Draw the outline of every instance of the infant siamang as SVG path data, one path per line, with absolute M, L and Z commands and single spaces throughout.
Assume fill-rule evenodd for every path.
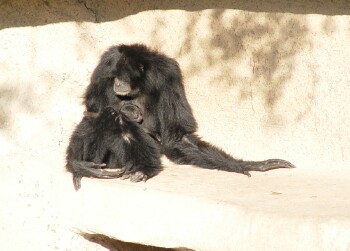
M 93 113 L 85 112 L 84 117 L 73 133 L 70 139 L 70 143 L 67 150 L 67 162 L 66 169 L 73 173 L 73 181 L 76 191 L 81 187 L 81 177 L 104 178 L 130 178 L 130 180 L 135 182 L 142 181 L 157 174 L 161 170 L 160 153 L 160 149 L 155 135 L 150 135 L 142 129 L 138 123 L 141 123 L 143 118 L 139 107 L 129 102 L 125 102 L 111 107 L 107 107 L 100 113 Z M 120 169 L 112 171 L 101 170 L 101 168 Z M 143 172 L 137 172 L 141 167 Z

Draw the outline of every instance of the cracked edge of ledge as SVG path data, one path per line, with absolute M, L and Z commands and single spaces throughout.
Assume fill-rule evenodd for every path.
M 94 18 L 94 22 L 97 23 L 99 23 L 100 20 L 96 12 L 96 10 L 92 9 L 94 8 L 89 7 L 86 1 L 84 0 L 78 0 L 78 3 L 83 5 L 87 11 L 91 13 Z

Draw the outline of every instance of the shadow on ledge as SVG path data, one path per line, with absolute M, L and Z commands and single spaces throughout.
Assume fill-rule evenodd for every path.
M 112 251 L 190 251 L 193 249 L 181 248 L 165 248 L 150 246 L 139 244 L 127 242 L 125 242 L 118 240 L 110 238 L 107 236 L 100 234 L 93 234 L 81 233 L 81 237 L 82 236 L 87 240 L 98 244 Z
M 265 0 L 257 2 L 252 0 L 239 0 L 235 1 L 223 0 L 214 1 L 210 0 L 197 1 L 193 0 L 185 1 L 152 1 L 134 0 L 123 1 L 105 0 L 100 1 L 82 0 L 70 1 L 36 0 L 31 1 L 19 0 L 2 0 L 0 3 L 1 8 L 0 13 L 0 29 L 11 27 L 31 26 L 44 25 L 52 23 L 67 22 L 104 22 L 116 20 L 144 11 L 153 10 L 170 10 L 175 9 L 189 11 L 198 11 L 208 9 L 236 9 L 254 12 L 274 12 L 302 14 L 344 15 L 350 15 L 350 2 L 346 0 L 327 0 L 323 1 L 315 0 L 297 0 L 293 1 L 289 0 L 281 0 L 277 1 Z

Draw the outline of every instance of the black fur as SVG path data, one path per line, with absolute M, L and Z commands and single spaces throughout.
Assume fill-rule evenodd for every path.
M 171 160 L 180 164 L 190 164 L 205 168 L 222 170 L 241 173 L 250 176 L 249 171 L 266 171 L 278 168 L 294 168 L 292 164 L 284 160 L 275 159 L 264 161 L 244 161 L 236 159 L 214 146 L 201 140 L 195 134 L 197 125 L 185 95 L 180 68 L 175 60 L 155 51 L 149 49 L 143 45 L 135 44 L 133 45 L 125 45 L 113 46 L 103 54 L 100 61 L 92 75 L 91 82 L 86 91 L 84 103 L 88 112 L 101 112 L 105 107 L 121 103 L 125 98 L 142 109 L 143 120 L 141 127 L 148 132 L 159 137 L 162 152 Z M 95 168 L 87 165 L 83 168 L 92 170 Z M 106 172 L 105 177 L 111 177 Z
M 67 152 L 67 170 L 73 173 L 73 181 L 75 189 L 79 190 L 82 177 L 104 178 L 129 178 L 135 182 L 141 181 L 153 176 L 159 172 L 161 167 L 160 158 L 160 150 L 158 145 L 138 124 L 139 117 L 133 116 L 138 113 L 138 107 L 128 104 L 124 104 L 118 113 L 113 107 L 107 107 L 95 117 L 91 116 L 85 116 L 72 134 Z M 100 168 L 118 168 L 118 171 L 108 171 Z

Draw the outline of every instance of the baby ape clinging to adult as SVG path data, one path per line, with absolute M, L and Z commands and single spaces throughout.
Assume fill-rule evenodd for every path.
M 130 119 L 140 124 L 143 122 L 142 109 L 133 103 L 133 100 L 131 100 L 125 99 L 127 100 L 123 100 L 120 102 L 116 103 L 113 107 L 117 112 L 118 110 L 128 117 Z M 147 128 L 146 127 L 142 127 L 143 130 L 159 143 L 161 142 L 160 135 L 153 131 L 151 131 Z M 84 111 L 84 116 L 86 117 L 97 118 L 100 114 L 96 112 L 92 112 Z
M 139 107 L 131 103 L 124 102 L 120 108 L 120 104 L 111 107 L 107 107 L 100 113 L 93 113 L 85 112 L 84 117 L 73 133 L 71 137 L 69 146 L 67 150 L 67 170 L 73 173 L 73 185 L 77 191 L 81 186 L 81 177 L 104 178 L 130 178 L 131 181 L 137 182 L 143 180 L 143 181 L 159 172 L 161 164 L 160 161 L 160 150 L 156 141 L 147 134 L 139 125 L 143 118 Z M 119 168 L 119 170 L 113 171 L 103 170 L 100 168 Z M 142 167 L 142 172 L 138 171 Z

